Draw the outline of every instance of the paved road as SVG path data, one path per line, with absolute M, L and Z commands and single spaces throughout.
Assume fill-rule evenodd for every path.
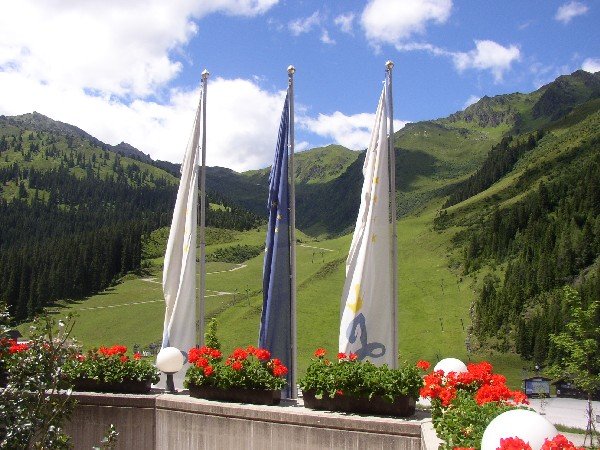
M 553 424 L 579 428 L 585 430 L 587 425 L 587 401 L 568 398 L 557 398 L 553 397 L 543 401 L 539 399 L 530 399 L 530 406 L 539 413 L 544 414 L 547 419 Z M 583 445 L 583 434 L 573 434 L 563 433 L 576 445 Z M 600 401 L 592 401 L 594 418 L 595 420 L 600 413 Z M 596 421 L 596 429 L 600 431 L 600 421 Z M 589 437 L 587 444 L 589 446 Z
M 586 410 L 588 401 L 568 398 L 557 398 L 553 397 L 544 400 L 545 404 L 542 407 L 542 400 L 538 399 L 530 399 L 530 406 L 539 413 L 545 413 L 546 418 L 554 424 L 558 424 L 576 428 L 585 429 L 587 424 L 587 417 Z M 600 413 L 600 401 L 592 402 L 594 412 L 594 416 Z M 596 425 L 600 428 L 600 422 Z

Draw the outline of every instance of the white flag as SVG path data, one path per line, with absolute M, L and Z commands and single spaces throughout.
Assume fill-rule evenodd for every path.
M 347 354 L 355 352 L 360 360 L 366 359 L 378 365 L 386 364 L 390 367 L 395 367 L 395 358 L 393 341 L 394 311 L 392 280 L 391 245 L 391 231 L 389 217 L 389 180 L 387 132 L 388 115 L 387 110 L 386 91 L 384 87 L 380 98 L 370 144 L 367 150 L 363 168 L 364 182 L 362 190 L 360 207 L 350 250 L 346 264 L 346 278 L 341 303 L 341 318 L 339 340 L 339 351 Z
M 175 347 L 185 353 L 196 344 L 196 239 L 198 197 L 198 173 L 200 132 L 202 120 L 201 113 L 202 98 L 201 98 L 196 116 L 193 133 L 184 156 L 181 172 L 181 177 L 168 241 L 164 260 L 163 279 L 163 289 L 166 306 L 163 332 L 162 347 Z M 174 376 L 175 388 L 181 389 L 186 368 L 184 368 Z

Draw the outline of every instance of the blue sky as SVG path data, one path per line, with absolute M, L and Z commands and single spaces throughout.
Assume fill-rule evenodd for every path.
M 206 67 L 211 73 L 208 96 L 208 164 L 243 170 L 267 166 L 272 159 L 289 64 L 296 66 L 296 145 L 299 150 L 332 143 L 362 150 L 367 144 L 387 59 L 394 60 L 394 101 L 396 129 L 404 123 L 447 116 L 486 95 L 532 91 L 561 75 L 580 69 L 600 71 L 600 2 L 577 0 L 517 1 L 387 0 L 356 1 L 194 0 L 67 1 L 1 0 L 3 13 L 0 17 L 0 114 L 12 115 L 35 111 L 80 127 L 108 143 L 126 141 L 155 158 L 179 162 L 187 142 L 199 93 L 200 72 Z

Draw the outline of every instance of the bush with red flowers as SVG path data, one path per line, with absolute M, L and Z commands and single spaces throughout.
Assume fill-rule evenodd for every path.
M 63 427 L 73 410 L 75 402 L 71 396 L 70 385 L 63 375 L 62 370 L 64 363 L 78 350 L 71 343 L 70 333 L 72 329 L 73 322 L 71 317 L 67 317 L 66 321 L 58 321 L 49 315 L 39 315 L 29 329 L 28 343 L 20 343 L 10 339 L 0 339 L 0 364 L 3 368 L 4 376 L 0 388 L 0 448 L 20 449 L 37 448 L 67 448 L 69 440 Z M 9 317 L 6 307 L 0 303 L 0 336 L 8 331 Z
M 87 354 L 78 354 L 65 364 L 63 372 L 68 379 L 73 382 L 80 380 L 91 380 L 102 383 L 147 382 L 156 383 L 159 379 L 159 371 L 148 361 L 142 358 L 140 354 L 136 353 L 131 356 L 127 355 L 127 346 L 115 345 L 111 347 L 102 347 L 88 351 Z
M 552 439 L 546 439 L 540 450 L 584 450 L 584 447 L 577 447 L 562 434 L 558 434 Z M 500 440 L 500 446 L 497 450 L 532 450 L 532 447 L 528 443 L 517 437 L 508 437 Z
M 28 350 L 29 346 L 25 343 L 18 343 L 15 339 L 5 338 L 0 338 L 0 388 L 6 383 L 6 378 L 9 367 L 13 362 L 18 361 L 18 354 Z
M 540 450 L 584 450 L 584 447 L 577 447 L 562 434 L 558 434 L 552 440 L 546 439 Z
M 220 349 L 205 346 L 190 349 L 188 353 L 188 360 L 191 365 L 187 371 L 184 385 L 188 388 L 192 386 L 208 386 L 226 390 L 238 388 L 253 390 L 281 390 L 286 383 L 285 376 L 289 370 L 276 358 L 272 358 L 268 350 L 249 346 L 245 348 L 237 348 L 224 360 Z
M 499 450 L 532 450 L 532 449 L 528 442 L 526 442 L 521 439 L 517 437 L 510 437 L 508 438 L 504 438 L 500 439 L 500 445 Z
M 308 366 L 306 374 L 300 381 L 300 386 L 303 391 L 311 391 L 315 393 L 315 398 L 321 399 L 325 396 L 332 398 L 339 396 L 365 397 L 370 399 L 374 396 L 380 396 L 392 402 L 397 398 L 403 396 L 408 396 L 416 399 L 423 384 L 421 376 L 422 366 L 407 365 L 399 369 L 391 369 L 384 365 L 380 367 L 366 361 L 359 361 L 356 354 L 337 353 L 336 361 L 330 361 L 326 356 L 326 349 L 319 348 L 314 353 L 314 358 Z
M 499 414 L 527 403 L 527 396 L 520 391 L 510 390 L 506 385 L 506 378 L 499 374 L 494 374 L 490 363 L 485 362 L 468 364 L 466 372 L 445 374 L 441 371 L 432 372 L 425 376 L 424 385 L 420 391 L 420 396 L 431 399 L 432 409 L 432 419 L 438 437 L 444 441 L 442 448 L 466 447 L 479 448 L 483 433 L 488 424 Z

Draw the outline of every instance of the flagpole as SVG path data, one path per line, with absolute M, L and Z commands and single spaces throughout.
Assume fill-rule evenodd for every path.
M 393 106 L 392 83 L 392 70 L 395 64 L 389 60 L 386 63 L 387 84 L 388 96 L 389 118 L 388 151 L 389 157 L 390 191 L 390 205 L 392 236 L 391 248 L 392 278 L 393 311 L 392 315 L 393 325 L 392 329 L 393 345 L 393 354 L 394 368 L 398 367 L 398 319 L 397 315 L 398 307 L 398 266 L 397 243 L 396 212 L 395 167 L 394 131 L 393 126 Z
M 207 91 L 207 81 L 210 73 L 205 69 L 202 73 L 202 148 L 200 180 L 200 228 L 199 232 L 200 244 L 200 289 L 198 290 L 197 311 L 197 344 L 201 347 L 204 343 L 204 324 L 205 304 L 204 306 L 206 283 L 206 249 L 205 251 L 206 243 L 205 233 L 206 221 L 206 113 Z
M 291 297 L 290 314 L 291 351 L 292 363 L 290 368 L 291 372 L 291 399 L 297 399 L 297 346 L 296 337 L 297 333 L 296 328 L 296 249 L 295 226 L 295 181 L 294 158 L 295 145 L 294 138 L 294 79 L 295 67 L 291 64 L 288 68 L 289 110 L 289 163 L 290 191 L 290 276 Z

